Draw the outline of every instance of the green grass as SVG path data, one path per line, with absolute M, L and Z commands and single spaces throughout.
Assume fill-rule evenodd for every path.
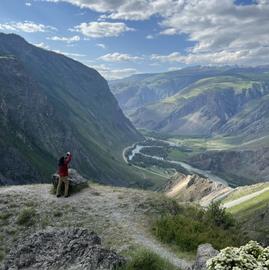
M 127 262 L 127 264 L 119 269 L 120 270 L 177 270 L 175 269 L 180 270 L 169 263 L 169 262 L 163 259 L 158 255 L 146 249 L 139 249 L 134 252 L 129 255 L 131 255 L 131 259 Z
M 184 159 L 190 155 L 190 153 L 184 152 L 180 150 L 176 149 L 173 149 L 169 152 L 168 157 L 169 160 L 184 161 Z
M 188 98 L 196 96 L 204 92 L 209 91 L 214 91 L 218 90 L 227 89 L 229 88 L 235 90 L 236 92 L 240 92 L 247 89 L 251 88 L 253 83 L 257 83 L 254 81 L 248 80 L 244 80 L 230 76 L 220 76 L 216 77 L 208 78 L 200 80 L 190 87 L 190 89 L 187 89 L 179 95 L 181 97 Z
M 227 210 L 235 216 L 239 223 L 241 228 L 241 231 L 248 236 L 249 239 L 253 239 L 265 244 L 265 245 L 269 245 L 269 237 L 268 239 L 269 231 L 268 225 L 269 223 L 269 214 L 268 210 L 269 202 L 269 191 L 267 191 L 254 198 L 229 209 Z
M 228 195 L 222 202 L 222 203 L 226 203 L 240 198 L 243 196 L 251 194 L 255 192 L 263 190 L 265 188 L 269 187 L 269 183 L 259 183 L 259 184 L 242 187 L 241 187 L 238 189 L 237 189 Z
M 254 198 L 246 201 L 238 205 L 228 209 L 230 213 L 238 215 L 243 216 L 247 216 L 252 214 L 260 209 L 264 209 L 264 208 L 268 207 L 269 203 L 269 191 L 267 191 Z

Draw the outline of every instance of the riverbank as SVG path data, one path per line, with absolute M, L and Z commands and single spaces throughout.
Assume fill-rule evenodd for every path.
M 150 141 L 155 141 L 154 145 L 150 146 L 146 146 L 145 147 L 144 142 L 138 143 L 124 149 L 123 153 L 123 157 L 126 163 L 132 164 L 134 159 L 137 155 L 150 159 L 148 158 L 159 161 L 159 166 L 162 166 L 162 162 L 166 162 L 165 163 L 164 169 L 167 169 L 167 163 L 171 165 L 171 168 L 177 169 L 175 168 L 178 168 L 174 165 L 178 165 L 185 169 L 188 173 L 189 174 L 197 174 L 203 176 L 201 177 L 207 178 L 217 183 L 220 183 L 226 186 L 229 186 L 228 182 L 224 179 L 214 174 L 209 171 L 203 170 L 196 168 L 185 162 L 174 160 L 169 159 L 154 155 L 147 154 L 143 153 L 143 149 L 153 147 L 151 148 L 158 147 L 172 147 L 176 148 L 177 147 L 175 143 L 172 143 L 168 141 L 162 140 L 160 141 L 163 143 L 167 144 L 167 146 L 156 146 L 156 142 L 158 142 L 159 141 L 153 138 L 150 138 Z M 142 169 L 146 169 L 139 166 L 135 165 L 132 165 Z M 129 153 L 126 152 L 129 151 Z

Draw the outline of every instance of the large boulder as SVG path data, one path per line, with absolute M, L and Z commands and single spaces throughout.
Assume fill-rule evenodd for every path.
M 88 181 L 82 176 L 74 169 L 68 169 L 69 176 L 68 177 L 68 178 L 70 182 L 69 193 L 74 193 L 86 187 L 88 187 Z M 59 175 L 56 173 L 52 175 L 52 183 L 54 187 L 54 192 L 56 192 L 56 190 L 58 183 L 59 179 Z M 62 185 L 62 192 L 63 194 L 64 186 L 64 185 Z
M 28 269 L 35 270 L 45 269 L 48 270 L 82 270 L 86 269 L 93 270 L 113 270 L 125 263 L 125 259 L 117 254 L 113 251 L 102 248 L 100 239 L 96 234 L 85 229 L 74 228 L 62 229 L 51 228 L 45 231 L 36 232 L 28 237 L 20 240 L 9 253 L 6 258 L 3 265 L 3 270 Z
M 207 269 L 206 264 L 207 260 L 218 255 L 219 252 L 213 248 L 211 244 L 202 244 L 198 246 L 196 258 L 195 262 L 192 268 L 194 270 L 205 270 Z

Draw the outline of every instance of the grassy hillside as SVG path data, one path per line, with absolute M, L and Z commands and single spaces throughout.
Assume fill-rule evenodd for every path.
M 0 219 L 0 263 L 18 238 L 25 237 L 32 233 L 49 227 L 60 228 L 66 228 L 73 227 L 86 228 L 90 231 L 94 231 L 101 237 L 104 247 L 111 248 L 125 256 L 138 256 L 135 250 L 146 250 L 154 255 L 147 257 L 156 259 L 156 256 L 162 258 L 156 260 L 165 265 L 173 264 L 177 269 L 181 266 L 188 265 L 188 260 L 183 260 L 179 257 L 169 248 L 157 241 L 151 232 L 151 222 L 163 215 L 172 214 L 176 212 L 178 207 L 174 202 L 166 198 L 162 194 L 133 189 L 120 188 L 108 186 L 103 186 L 90 183 L 90 186 L 75 194 L 67 199 L 62 197 L 58 198 L 50 192 L 51 186 L 46 184 L 3 187 L 0 188 L 0 206 L 1 210 Z M 163 263 L 163 258 L 171 263 Z
M 242 202 L 237 203 L 229 208 L 228 207 L 228 211 L 234 215 L 239 222 L 242 229 L 250 238 L 256 239 L 265 245 L 269 245 L 269 237 L 268 239 L 269 232 L 268 228 L 269 218 L 269 213 L 268 209 L 269 201 L 269 193 L 268 189 L 269 187 L 269 183 L 268 183 L 259 184 L 245 187 L 241 187 L 237 189 L 226 198 L 223 201 L 223 203 L 231 203 L 236 200 L 240 200 L 241 198 Z M 256 197 L 251 198 L 246 200 L 242 200 L 244 197 L 255 193 L 258 192 Z

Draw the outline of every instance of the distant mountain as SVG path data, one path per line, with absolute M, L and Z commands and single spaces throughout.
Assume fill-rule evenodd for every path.
M 134 179 L 139 180 L 122 161 L 121 152 L 124 147 L 143 138 L 123 114 L 116 100 L 110 91 L 107 83 L 96 70 L 87 67 L 78 62 L 59 54 L 33 46 L 17 35 L 11 34 L 0 34 L 0 147 L 1 151 L 0 158 L 0 183 L 20 183 L 49 181 L 50 174 L 55 171 L 58 157 L 68 151 L 72 151 L 74 158 L 71 165 L 88 178 L 92 178 L 104 183 L 110 183 L 120 185 L 126 185 Z
M 110 81 L 109 83 L 111 90 L 114 94 L 118 100 L 120 105 L 125 112 L 129 115 L 129 113 L 137 109 L 145 106 L 152 103 L 160 101 L 165 98 L 173 95 L 185 87 L 198 80 L 206 77 L 215 76 L 224 72 L 226 68 L 215 69 L 204 67 L 190 67 L 178 71 L 174 71 L 165 73 L 149 74 L 143 74 L 133 75 L 127 78 L 119 80 Z
M 146 74 L 144 78 L 140 75 L 142 79 L 138 77 L 132 77 L 118 81 L 110 82 L 112 90 L 118 99 L 123 109 L 128 115 L 136 127 L 143 128 L 176 135 L 196 135 L 209 136 L 218 134 L 225 135 L 243 135 L 251 139 L 258 135 L 268 134 L 269 128 L 269 67 L 263 67 L 249 68 L 227 67 L 196 67 L 184 69 L 178 71 L 152 75 Z

